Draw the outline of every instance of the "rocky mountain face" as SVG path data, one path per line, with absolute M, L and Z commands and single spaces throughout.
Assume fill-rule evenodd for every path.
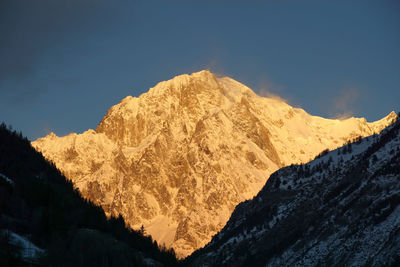
M 330 152 L 304 165 L 291 165 L 272 174 L 263 189 L 251 200 L 242 203 L 236 208 L 224 229 L 214 237 L 206 247 L 194 253 L 185 262 L 191 266 L 400 266 L 400 120 L 379 134 L 369 137 Z
M 223 228 L 237 204 L 256 195 L 266 182 L 270 174 L 282 167 L 295 163 L 308 162 L 323 150 L 336 148 L 359 136 L 368 136 L 379 132 L 397 117 L 393 112 L 380 121 L 369 123 L 363 118 L 351 118 L 344 120 L 332 120 L 310 115 L 300 108 L 294 108 L 278 99 L 260 97 L 247 87 L 228 77 L 218 78 L 208 71 L 202 71 L 191 75 L 182 75 L 160 83 L 139 97 L 128 97 L 109 109 L 96 130 L 89 130 L 81 134 L 72 134 L 59 138 L 53 133 L 32 143 L 34 147 L 55 164 L 74 184 L 86 198 L 103 207 L 107 215 L 122 215 L 130 226 L 137 229 L 142 225 L 157 241 L 175 249 L 178 256 L 184 257 L 208 243 L 213 235 Z

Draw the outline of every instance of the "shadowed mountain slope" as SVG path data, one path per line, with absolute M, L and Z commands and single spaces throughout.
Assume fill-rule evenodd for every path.
M 122 217 L 106 219 L 103 209 L 82 198 L 79 192 L 73 188 L 71 181 L 67 180 L 54 165 L 45 160 L 40 153 L 33 148 L 28 140 L 2 124 L 0 128 L 0 266 L 26 266 L 30 265 L 49 266 L 174 266 L 177 262 L 173 252 L 157 246 L 150 237 L 145 237 L 142 232 L 127 229 Z
M 262 190 L 251 200 L 243 202 L 237 206 L 226 226 L 212 240 L 208 245 L 192 254 L 185 262 L 189 266 L 399 266 L 400 262 L 400 120 L 394 123 L 380 134 L 362 139 L 325 154 L 304 165 L 293 165 L 279 170 L 272 175 Z

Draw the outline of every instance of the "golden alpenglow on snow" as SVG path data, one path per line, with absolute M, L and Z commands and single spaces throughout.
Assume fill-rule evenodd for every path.
M 173 248 L 179 257 L 185 257 L 209 242 L 212 236 L 222 229 L 237 204 L 256 195 L 266 182 L 270 174 L 281 167 L 296 163 L 308 162 L 325 149 L 334 149 L 359 136 L 365 137 L 379 132 L 396 118 L 394 111 L 379 121 L 369 123 L 363 118 L 351 118 L 344 120 L 326 119 L 310 115 L 300 108 L 294 108 L 279 99 L 260 97 L 244 85 L 228 77 L 218 78 L 208 71 L 201 71 L 190 75 L 183 74 L 168 81 L 161 82 L 139 97 L 128 96 L 118 104 L 110 108 L 96 129 L 60 137 L 52 133 L 33 142 L 33 146 L 56 165 L 75 185 L 86 198 L 103 207 L 107 215 L 122 215 L 130 226 L 136 229 L 143 225 L 147 233 L 160 243 Z

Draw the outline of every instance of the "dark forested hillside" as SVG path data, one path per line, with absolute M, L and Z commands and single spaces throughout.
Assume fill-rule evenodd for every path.
M 52 266 L 171 266 L 177 264 L 174 252 L 158 246 L 150 237 L 143 236 L 143 232 L 126 229 L 123 217 L 107 219 L 102 209 L 83 199 L 80 195 L 52 163 L 47 162 L 36 150 L 31 147 L 30 142 L 19 133 L 13 131 L 3 123 L 0 127 L 0 266 L 24 266 L 28 263 L 35 265 Z
M 237 206 L 226 226 L 212 240 L 208 245 L 192 254 L 185 262 L 188 266 L 400 266 L 400 121 L 398 120 L 380 134 L 358 140 L 334 151 L 326 151 L 310 163 L 303 165 L 293 165 L 279 170 L 271 175 L 265 186 L 254 199 L 242 203 Z

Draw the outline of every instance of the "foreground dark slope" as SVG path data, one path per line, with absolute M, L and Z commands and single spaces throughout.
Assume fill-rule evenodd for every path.
M 58 170 L 50 163 L 45 160 L 42 155 L 32 148 L 29 141 L 20 134 L 9 130 L 3 123 L 0 128 L 0 266 L 16 266 L 31 263 L 35 265 L 66 266 L 156 266 L 175 265 L 176 261 L 173 251 L 160 250 L 150 237 L 145 237 L 139 232 L 128 230 L 122 217 L 107 219 L 102 209 L 82 199 L 80 195 Z M 43 252 L 32 256 L 32 251 L 39 251 L 36 246 Z
M 193 266 L 353 266 L 400 266 L 400 122 L 399 120 L 378 135 L 363 139 L 326 154 L 305 165 L 286 167 L 274 173 L 260 192 L 253 200 L 244 202 L 238 205 L 227 224 L 220 233 L 216 235 L 206 247 L 192 254 L 184 263 Z

